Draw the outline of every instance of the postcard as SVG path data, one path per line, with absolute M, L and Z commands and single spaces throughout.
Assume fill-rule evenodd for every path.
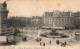
M 0 0 L 0 49 L 80 49 L 80 0 Z

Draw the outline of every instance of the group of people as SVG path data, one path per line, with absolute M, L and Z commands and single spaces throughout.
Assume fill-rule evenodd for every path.
M 60 45 L 59 44 L 62 46 L 66 46 L 67 44 L 65 40 L 65 42 L 61 42 L 58 40 L 56 40 L 56 44 Z M 46 43 L 44 42 L 40 42 L 40 45 L 45 46 L 46 46 Z M 51 44 L 52 43 L 50 39 L 49 44 Z
M 40 45 L 44 44 L 42 45 L 45 46 L 45 41 L 44 43 L 40 42 Z
M 41 45 L 45 46 L 46 45 L 44 41 L 44 43 L 40 42 L 40 46 Z M 50 45 L 51 43 L 51 39 L 49 43 Z
M 37 38 L 36 41 L 42 41 L 42 38 Z
M 59 44 L 57 45 L 61 44 L 61 46 L 66 46 L 67 45 L 66 40 L 64 43 L 59 41 L 60 40 L 56 40 L 56 44 Z
M 22 41 L 27 41 L 27 37 L 22 37 Z

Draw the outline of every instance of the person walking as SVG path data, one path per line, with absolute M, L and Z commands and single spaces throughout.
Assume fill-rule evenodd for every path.
M 45 46 L 45 43 L 43 43 L 43 46 Z
M 65 43 L 66 45 L 66 40 Z
M 59 40 L 56 40 L 56 44 L 59 44 L 60 43 Z
M 42 38 L 40 38 L 40 41 L 42 41 Z
M 51 39 L 49 43 L 51 44 Z

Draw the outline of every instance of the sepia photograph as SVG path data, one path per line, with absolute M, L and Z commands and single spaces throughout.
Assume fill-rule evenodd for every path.
M 80 49 L 80 0 L 0 0 L 0 49 Z

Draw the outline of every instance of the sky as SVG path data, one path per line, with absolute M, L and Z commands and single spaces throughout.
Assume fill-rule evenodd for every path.
M 80 0 L 8 0 L 7 3 L 7 7 L 9 11 L 8 17 L 9 15 L 9 17 L 12 16 L 21 16 L 28 17 L 37 16 L 41 16 L 45 13 L 43 12 L 51 12 L 56 10 L 63 11 L 72 11 L 73 12 L 80 11 Z M 0 0 L 0 2 L 6 1 L 4 0 Z

